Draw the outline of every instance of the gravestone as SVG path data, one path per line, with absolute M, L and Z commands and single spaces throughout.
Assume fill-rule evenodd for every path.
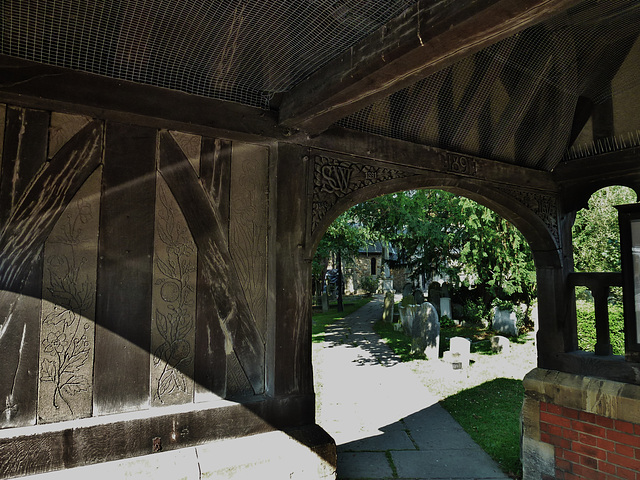
M 428 360 L 439 359 L 440 324 L 438 315 L 434 306 L 428 302 L 426 302 L 416 307 L 416 312 L 411 327 L 412 344 L 411 349 L 411 353 L 424 353 Z
M 419 307 L 414 304 L 410 303 L 405 303 L 405 298 L 398 307 L 400 316 L 400 320 L 404 330 L 407 335 L 411 335 L 412 330 L 417 308 Z
M 425 299 L 424 295 L 422 291 L 418 289 L 416 289 L 413 293 L 413 295 L 414 301 L 416 305 L 420 305 L 424 303 Z
M 493 330 L 499 333 L 509 336 L 518 336 L 518 329 L 516 323 L 517 321 L 515 313 L 509 310 L 501 310 L 496 307 L 494 309 Z
M 321 296 L 322 307 L 322 311 L 323 313 L 327 313 L 329 309 L 329 298 L 327 293 L 325 292 L 323 292 Z
M 383 317 L 383 321 L 390 323 L 393 322 L 394 310 L 394 293 L 389 291 L 385 295 L 384 304 Z
M 469 339 L 461 337 L 454 337 L 450 339 L 450 348 L 451 362 L 454 369 L 465 369 L 469 367 L 470 359 L 470 349 L 471 343 Z
M 508 353 L 510 349 L 510 343 L 509 339 L 503 336 L 498 336 L 491 337 L 491 348 L 492 352 L 497 353 Z
M 441 314 L 440 307 L 440 299 L 442 296 L 442 288 L 438 282 L 433 282 L 429 285 L 427 295 L 427 301 L 433 305 L 436 306 L 436 310 L 438 310 L 438 314 Z
M 413 285 L 410 283 L 406 283 L 404 286 L 402 291 L 403 297 L 411 296 L 413 293 Z
M 452 309 L 451 298 L 447 297 L 443 297 L 441 298 L 440 299 L 440 309 L 441 317 L 447 316 L 448 318 L 453 319 L 453 314 Z

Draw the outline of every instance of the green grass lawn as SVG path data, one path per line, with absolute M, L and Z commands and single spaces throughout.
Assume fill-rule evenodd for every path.
M 450 395 L 440 402 L 471 436 L 500 466 L 504 472 L 515 478 L 521 478 L 522 470 L 520 459 L 520 415 L 524 395 L 524 391 L 521 380 L 488 377 L 486 382 L 476 386 Z M 502 357 L 491 352 L 490 338 L 497 334 L 480 326 L 452 326 L 441 329 L 440 352 L 449 349 L 449 338 L 457 336 L 472 340 L 471 353 L 490 356 L 497 362 L 502 361 Z M 393 325 L 379 320 L 373 328 L 402 361 L 406 362 L 425 358 L 410 353 L 411 338 L 402 331 L 395 331 Z M 527 341 L 525 336 L 516 339 L 510 338 L 511 344 L 523 344 Z
M 336 321 L 344 318 L 349 314 L 354 312 L 371 301 L 373 297 L 357 296 L 344 297 L 343 303 L 344 311 L 339 313 L 337 310 L 337 304 L 330 304 L 329 311 L 325 313 L 320 312 L 314 312 L 312 316 L 312 341 L 316 343 L 324 341 L 324 334 L 326 326 Z
M 522 470 L 520 459 L 520 414 L 524 396 L 524 389 L 521 380 L 498 378 L 473 388 L 462 391 L 445 399 L 440 403 L 483 449 L 496 461 L 505 472 L 514 478 L 521 478 Z

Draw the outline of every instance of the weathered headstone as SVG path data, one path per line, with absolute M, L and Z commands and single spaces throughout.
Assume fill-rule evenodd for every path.
M 322 308 L 322 312 L 324 313 L 328 312 L 329 308 L 329 301 L 328 294 L 325 292 L 323 292 L 321 296 Z
M 393 292 L 388 291 L 385 295 L 384 303 L 383 316 L 383 321 L 391 323 L 393 322 L 394 310 L 394 296 L 395 296 Z
M 411 335 L 415 314 L 416 316 L 416 309 L 418 308 L 415 304 L 405 303 L 404 298 L 398 308 L 400 316 L 401 323 L 405 331 L 409 335 Z
M 406 283 L 404 286 L 402 291 L 403 297 L 411 296 L 413 293 L 413 285 L 410 283 Z
M 515 313 L 509 310 L 502 310 L 495 306 L 494 311 L 493 326 L 493 330 L 499 333 L 509 336 L 518 336 L 518 329 L 516 323 L 517 321 Z
M 491 337 L 491 348 L 492 352 L 497 353 L 508 353 L 510 349 L 510 343 L 509 339 L 503 336 L 498 336 Z
M 421 290 L 417 289 L 413 292 L 414 301 L 416 305 L 420 305 L 424 303 L 425 301 L 424 293 Z
M 441 318 L 445 316 L 446 316 L 451 319 L 453 319 L 453 315 L 451 302 L 451 298 L 447 297 L 444 297 L 440 298 L 440 310 Z
M 438 359 L 439 355 L 440 327 L 439 317 L 436 310 L 432 304 L 426 302 L 416 307 L 416 313 L 411 328 L 412 343 L 411 350 L 412 353 L 424 353 L 428 360 Z

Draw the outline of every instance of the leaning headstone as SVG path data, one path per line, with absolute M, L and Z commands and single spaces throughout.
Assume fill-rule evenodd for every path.
M 416 305 L 420 305 L 424 303 L 425 301 L 424 293 L 420 290 L 416 289 L 413 293 L 414 300 Z
M 385 295 L 384 303 L 383 316 L 383 321 L 389 323 L 393 322 L 394 310 L 394 296 L 395 296 L 393 292 L 388 291 Z
M 325 292 L 323 292 L 321 296 L 322 310 L 323 313 L 327 313 L 329 309 L 329 301 L 328 294 Z
M 508 353 L 510 349 L 510 343 L 509 339 L 503 336 L 498 335 L 491 338 L 491 348 L 492 352 L 497 353 Z
M 501 310 L 496 307 L 494 309 L 493 330 L 499 333 L 509 336 L 517 336 L 518 334 L 517 321 L 515 313 L 509 310 Z
M 440 308 L 441 318 L 445 316 L 449 317 L 447 318 L 453 319 L 452 307 L 451 302 L 451 298 L 447 297 L 444 297 L 440 298 Z
M 454 369 L 465 369 L 469 367 L 470 361 L 470 349 L 471 343 L 468 339 L 461 337 L 454 337 L 450 339 L 450 360 Z
M 432 304 L 426 302 L 416 307 L 416 312 L 411 329 L 412 342 L 411 349 L 411 353 L 424 353 L 428 360 L 438 359 L 439 355 L 440 327 L 439 317 L 436 310 Z
M 410 283 L 406 283 L 404 286 L 402 291 L 403 297 L 411 296 L 413 293 L 413 285 Z

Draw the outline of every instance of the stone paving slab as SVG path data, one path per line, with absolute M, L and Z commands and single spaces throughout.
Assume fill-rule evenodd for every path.
M 378 435 L 354 441 L 338 446 L 338 452 L 363 451 L 374 451 L 401 450 L 416 450 L 414 444 L 405 431 L 401 430 L 392 430 Z
M 471 454 L 466 450 L 453 450 L 409 451 L 392 451 L 391 455 L 398 474 L 398 478 L 441 479 L 503 479 L 508 478 L 493 462 L 486 462 L 486 458 L 478 458 L 475 453 Z
M 339 480 L 356 479 L 389 479 L 393 478 L 393 471 L 387 459 L 385 452 L 345 452 L 338 455 L 337 475 Z

